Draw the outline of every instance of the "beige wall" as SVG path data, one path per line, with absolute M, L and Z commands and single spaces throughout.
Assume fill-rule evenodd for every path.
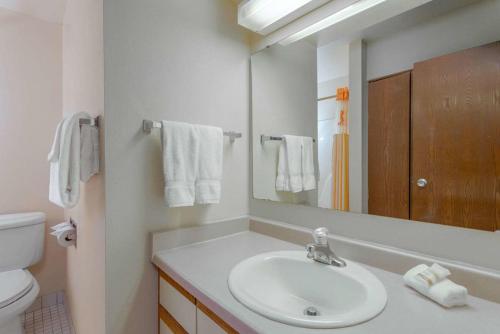
M 246 32 L 236 24 L 236 4 L 230 0 L 171 0 L 167 1 L 149 0 L 106 0 L 104 18 L 105 64 L 106 150 L 106 226 L 107 334 L 156 334 L 157 283 L 154 269 L 150 261 L 150 231 L 203 224 L 216 220 L 248 214 L 249 124 L 249 49 Z M 228 130 L 241 131 L 244 136 L 231 145 L 225 139 L 224 156 L 224 168 L 221 203 L 216 205 L 169 209 L 164 206 L 160 140 L 159 131 L 147 136 L 141 132 L 143 118 L 183 121 L 218 126 Z
M 77 247 L 69 247 L 67 253 L 67 293 L 75 329 L 78 334 L 98 334 L 105 333 L 105 230 L 104 207 L 104 178 L 102 172 L 87 183 L 81 185 L 81 197 L 78 206 L 66 213 L 74 218 L 78 224 L 78 240 Z M 63 109 L 65 115 L 81 111 L 85 111 L 94 116 L 103 115 L 103 68 L 102 15 L 102 0 L 68 0 L 63 28 Z M 103 142 L 101 141 L 101 155 L 103 152 Z M 101 126 L 101 139 L 104 137 Z
M 61 53 L 62 31 L 61 26 L 0 8 L 0 184 L 2 189 L 0 193 L 0 213 L 7 213 L 29 211 L 41 211 L 46 213 L 48 218 L 47 227 L 63 221 L 63 210 L 49 202 L 48 197 L 49 167 L 47 155 L 51 145 L 55 128 L 61 117 Z M 46 234 L 45 252 L 43 260 L 31 269 L 40 285 L 42 295 L 65 288 L 65 273 L 66 251 L 57 245 L 57 241 Z

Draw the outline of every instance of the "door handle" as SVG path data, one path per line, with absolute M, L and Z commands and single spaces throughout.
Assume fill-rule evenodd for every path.
M 417 186 L 421 188 L 425 188 L 428 183 L 427 179 L 421 178 L 417 180 Z

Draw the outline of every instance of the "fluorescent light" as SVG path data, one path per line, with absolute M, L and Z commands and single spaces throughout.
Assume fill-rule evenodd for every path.
M 313 0 L 247 0 L 239 5 L 238 10 L 238 24 L 239 24 L 253 31 L 258 32 L 303 6 Z
M 382 3 L 387 0 L 359 0 L 359 1 L 311 25 L 302 30 L 291 35 L 280 41 L 279 44 L 283 45 L 287 45 L 309 36 L 330 26 L 336 24 L 362 12 Z

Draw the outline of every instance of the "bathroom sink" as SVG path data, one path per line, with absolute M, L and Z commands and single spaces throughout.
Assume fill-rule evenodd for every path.
M 350 261 L 346 261 L 346 267 L 337 267 L 316 262 L 306 257 L 306 253 L 302 251 L 281 251 L 261 254 L 247 259 L 236 265 L 230 273 L 228 281 L 229 288 L 234 297 L 241 303 L 253 311 L 273 320 L 291 325 L 309 328 L 333 328 L 351 326 L 368 320 L 376 316 L 384 309 L 387 299 L 386 291 L 382 283 L 370 272 L 360 265 Z

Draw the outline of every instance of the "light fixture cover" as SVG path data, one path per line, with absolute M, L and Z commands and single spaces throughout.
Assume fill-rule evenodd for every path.
M 279 44 L 283 45 L 287 45 L 309 36 L 326 28 L 350 18 L 360 13 L 378 5 L 387 1 L 388 0 L 359 0 L 351 5 L 309 26 L 304 29 L 293 34 L 280 41 Z
M 313 0 L 246 0 L 239 5 L 238 10 L 238 24 L 239 24 L 255 32 L 259 32 L 303 6 L 312 1 Z

